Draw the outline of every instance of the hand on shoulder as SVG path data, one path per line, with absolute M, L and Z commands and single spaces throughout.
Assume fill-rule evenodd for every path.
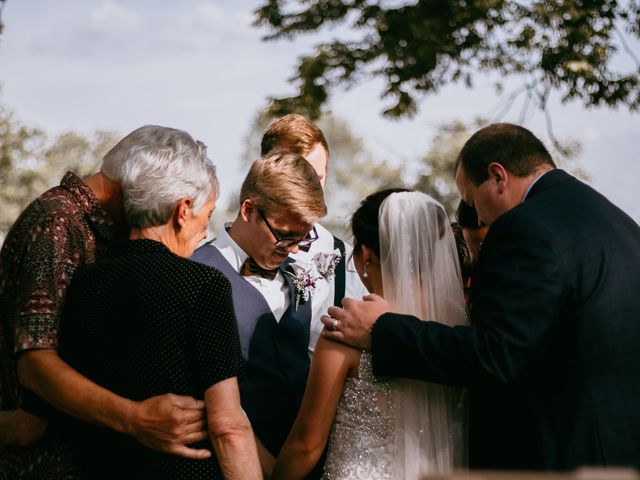
M 371 330 L 376 320 L 383 314 L 390 310 L 388 302 L 378 295 L 370 294 L 363 297 L 363 301 L 347 298 L 342 300 L 343 308 L 335 307 L 330 307 L 327 315 L 322 316 L 321 320 L 325 326 L 323 333 L 324 337 L 344 343 L 360 349 L 369 349 L 371 345 Z

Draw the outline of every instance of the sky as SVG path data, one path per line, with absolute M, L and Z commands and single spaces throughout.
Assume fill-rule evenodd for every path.
M 265 31 L 252 26 L 253 11 L 263 2 L 252 0 L 7 0 L 2 15 L 5 29 L 0 41 L 0 100 L 9 106 L 25 124 L 56 134 L 69 129 L 89 134 L 98 129 L 115 130 L 123 135 L 144 124 L 152 123 L 184 129 L 208 145 L 210 155 L 217 163 L 221 186 L 221 205 L 238 187 L 244 175 L 241 163 L 245 140 L 256 112 L 266 106 L 266 97 L 291 95 L 296 91 L 290 81 L 298 57 L 309 52 L 314 42 L 331 40 L 331 30 L 289 41 L 263 42 Z M 372 79 L 351 89 L 334 91 L 328 108 L 345 121 L 375 156 L 394 162 L 413 162 L 426 153 L 439 124 L 456 120 L 471 121 L 478 116 L 501 121 L 520 122 L 520 106 L 516 103 L 509 113 L 496 117 L 505 101 L 493 91 L 495 78 L 478 74 L 472 90 L 455 84 L 420 99 L 419 112 L 413 119 L 387 120 L 380 115 L 387 104 L 379 98 L 383 88 L 380 82 Z M 589 183 L 640 222 L 638 138 L 640 134 L 640 114 L 624 109 L 588 109 L 577 103 L 563 104 L 553 95 L 548 103 L 556 138 L 581 141 L 583 147 L 577 160 L 590 177 Z M 523 124 L 550 146 L 544 114 L 532 110 Z M 637 43 L 631 46 L 638 53 Z

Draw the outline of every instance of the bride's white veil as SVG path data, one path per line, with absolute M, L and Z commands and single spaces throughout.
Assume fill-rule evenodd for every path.
M 384 296 L 395 312 L 413 315 L 422 320 L 433 320 L 450 325 L 466 324 L 467 320 L 457 249 L 448 218 L 442 205 L 429 196 L 419 192 L 400 192 L 389 195 L 381 205 L 379 212 L 380 259 Z M 394 390 L 394 403 L 396 423 L 396 467 L 395 478 L 419 478 L 420 474 L 450 471 L 466 462 L 466 437 L 463 425 L 465 412 L 462 390 L 414 380 L 399 379 Z

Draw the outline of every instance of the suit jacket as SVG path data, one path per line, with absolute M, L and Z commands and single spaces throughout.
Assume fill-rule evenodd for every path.
M 470 424 L 470 466 L 476 468 L 544 469 L 557 470 L 571 469 L 583 465 L 640 466 L 640 227 L 606 198 L 562 170 L 552 170 L 535 183 L 524 202 L 495 220 L 486 236 L 474 275 L 471 297 L 470 326 L 450 327 L 396 314 L 380 316 L 371 334 L 375 374 L 409 377 L 469 387 L 471 401 Z
M 290 305 L 278 323 L 262 294 L 233 268 L 214 245 L 205 245 L 196 250 L 192 259 L 220 270 L 231 283 L 234 307 L 238 324 L 242 353 L 245 363 L 245 374 L 238 379 L 242 405 L 250 420 L 254 431 L 263 444 L 274 456 L 278 454 L 294 422 L 303 398 L 310 362 L 308 352 L 310 322 L 311 318 L 311 299 L 299 305 L 296 310 L 295 288 L 287 272 L 292 272 L 289 265 L 293 260 L 287 259 L 280 268 L 289 286 Z

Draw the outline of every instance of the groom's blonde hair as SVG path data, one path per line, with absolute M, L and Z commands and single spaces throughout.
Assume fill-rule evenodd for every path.
M 325 204 L 322 186 L 314 169 L 302 156 L 280 150 L 276 150 L 255 161 L 252 165 L 242 185 L 239 198 L 240 205 L 247 199 L 251 199 L 258 207 L 268 212 L 280 209 L 284 209 L 306 223 L 314 223 L 320 218 L 326 215 L 327 209 Z

